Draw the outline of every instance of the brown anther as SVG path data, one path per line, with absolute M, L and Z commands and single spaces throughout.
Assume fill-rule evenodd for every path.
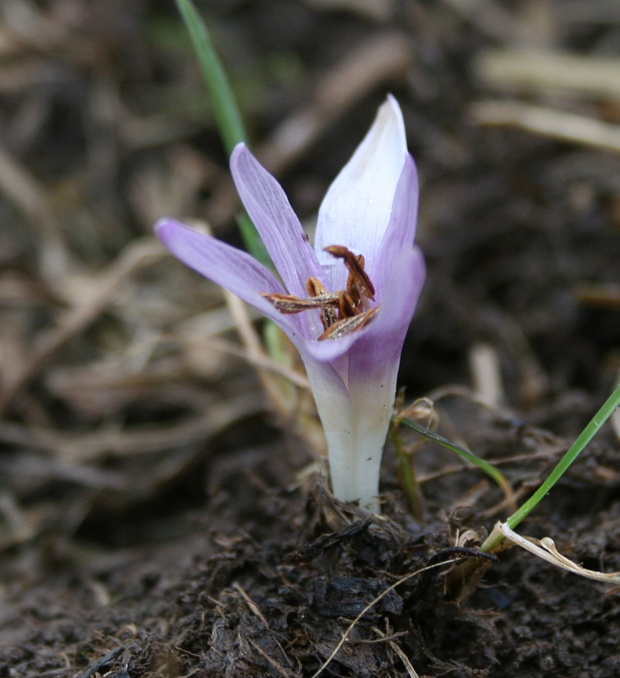
M 363 286 L 360 286 L 358 277 L 353 271 L 349 270 L 346 287 L 346 289 L 352 298 L 356 306 L 361 305 L 362 297 L 367 291 Z M 355 256 L 358 265 L 364 272 L 365 268 L 365 258 L 360 254 Z
M 358 315 L 363 311 L 356 304 L 349 293 L 346 291 L 341 291 L 339 295 L 338 314 L 338 320 L 340 320 Z
M 347 247 L 336 245 L 325 247 L 324 250 L 336 257 L 344 260 L 344 263 L 349 272 L 349 279 L 347 282 L 347 291 L 356 284 L 365 296 L 374 301 L 375 290 L 371 281 L 364 269 L 365 261 L 363 255 L 355 255 Z
M 339 304 L 339 295 L 326 293 L 306 299 L 300 298 L 294 295 L 261 293 L 261 295 L 273 304 L 278 311 L 284 314 L 294 314 L 313 309 L 324 309 L 328 308 L 333 309 L 338 308 Z
M 350 273 L 347 282 L 346 293 L 348 294 L 355 309 L 358 309 L 357 313 L 363 310 L 363 295 L 358 284 L 355 283 L 351 274 Z
M 325 330 L 332 326 L 337 320 L 337 314 L 334 308 L 322 308 L 320 316 L 321 322 L 324 329 Z
M 380 307 L 374 307 L 357 315 L 339 320 L 334 323 L 325 330 L 322 335 L 318 337 L 318 341 L 327 340 L 331 340 L 341 338 L 360 330 L 368 324 L 372 320 Z
M 327 294 L 327 290 L 320 280 L 315 277 L 309 277 L 306 282 L 306 289 L 310 297 L 314 297 L 322 295 Z
M 365 270 L 365 259 L 361 254 L 355 255 L 347 247 L 335 245 L 325 248 L 325 251 L 343 260 L 348 272 L 346 289 L 330 293 L 317 277 L 309 277 L 306 282 L 307 298 L 302 298 L 294 295 L 273 293 L 262 293 L 261 295 L 273 304 L 276 309 L 283 314 L 295 314 L 314 309 L 320 310 L 320 318 L 324 331 L 317 340 L 337 339 L 362 329 L 373 319 L 379 307 L 368 308 L 367 300 L 374 300 L 375 289 Z
M 309 277 L 306 283 L 306 288 L 310 297 L 315 298 L 315 297 L 326 298 L 329 294 L 321 281 L 315 277 Z M 337 304 L 333 307 L 330 305 L 321 306 L 320 316 L 321 322 L 324 329 L 330 327 L 333 323 L 337 321 L 337 315 L 336 310 Z

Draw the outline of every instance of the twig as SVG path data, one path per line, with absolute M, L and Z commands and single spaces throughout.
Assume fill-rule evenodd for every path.
M 257 333 L 252 324 L 248 310 L 244 303 L 237 297 L 223 288 L 224 298 L 233 318 L 240 336 L 250 359 L 254 364 L 259 365 L 269 362 L 269 358 L 262 345 Z M 291 409 L 291 399 L 287 398 L 276 377 L 263 367 L 259 367 L 256 371 L 262 386 L 275 412 L 284 420 L 290 419 Z
M 512 101 L 485 101 L 476 103 L 469 109 L 476 123 L 487 125 L 515 127 L 535 134 L 573 143 L 580 144 L 615 153 L 620 153 L 620 126 L 606 123 L 596 119 L 559 110 Z
M 405 666 L 405 667 L 410 678 L 419 678 L 418 674 L 415 670 L 408 657 L 393 639 L 394 636 L 388 636 L 379 629 L 373 626 L 372 629 L 380 636 L 382 641 L 387 642 L 392 650 L 397 654 Z
M 233 583 L 233 588 L 239 592 L 245 602 L 252 613 L 258 618 L 259 618 L 264 625 L 266 629 L 270 628 L 268 622 L 260 610 L 258 606 L 251 598 L 248 594 L 238 582 Z
M 308 380 L 304 375 L 296 371 L 276 362 L 264 353 L 261 355 L 256 355 L 233 344 L 225 341 L 211 338 L 207 338 L 205 342 L 209 347 L 222 352 L 241 359 L 253 366 L 272 373 L 277 376 L 285 379 L 299 388 L 306 390 L 310 388 Z
M 503 401 L 504 391 L 499 358 L 497 351 L 493 345 L 485 342 L 477 342 L 470 350 L 468 355 L 473 384 L 473 389 L 479 399 L 492 408 L 496 407 Z
M 259 646 L 251 639 L 248 639 L 249 644 L 276 670 L 278 674 L 286 678 L 291 678 L 291 673 L 287 671 L 279 664 Z
M 610 584 L 620 584 L 620 571 L 606 573 L 585 568 L 569 559 L 558 551 L 553 540 L 547 537 L 540 539 L 519 535 L 511 529 L 507 523 L 498 522 L 493 529 L 500 533 L 509 541 L 518 545 L 542 559 L 560 568 L 575 574 L 592 580 Z
M 43 188 L 31 174 L 24 168 L 4 149 L 0 147 L 0 189 L 26 216 L 32 223 L 37 230 L 40 241 L 38 248 L 41 272 L 48 281 L 58 279 L 65 269 L 66 249 L 60 234 L 60 228 L 58 220 Z
M 481 52 L 474 65 L 476 75 L 486 84 L 501 90 L 515 90 L 546 93 L 550 90 L 562 89 L 578 95 L 616 100 L 620 97 L 620 59 L 593 57 L 564 53 L 535 50 L 522 51 L 506 50 L 490 50 Z

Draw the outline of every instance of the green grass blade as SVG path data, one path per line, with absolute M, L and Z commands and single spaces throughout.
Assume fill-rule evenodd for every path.
M 611 415 L 616 407 L 620 404 L 620 386 L 618 386 L 571 446 L 548 477 L 535 492 L 506 522 L 513 529 L 522 521 L 558 481 L 573 463 Z
M 237 143 L 247 140 L 241 116 L 226 74 L 213 45 L 211 38 L 205 23 L 190 0 L 176 0 L 177 6 L 189 32 L 206 84 L 216 121 L 225 146 L 229 154 Z
M 415 421 L 406 417 L 399 417 L 398 421 L 419 433 L 429 439 L 454 452 L 479 468 L 496 482 L 508 497 L 511 493 L 510 486 L 505 476 L 499 470 L 483 459 L 477 456 L 470 451 L 422 425 Z
M 229 155 L 238 142 L 247 141 L 242 118 L 225 71 L 216 52 L 206 25 L 191 0 L 176 0 L 176 4 L 189 32 L 204 78 L 212 106 L 214 115 L 224 145 Z M 272 266 L 264 244 L 255 227 L 245 212 L 236 219 L 247 250 L 258 260 L 266 266 Z
M 573 463 L 611 415 L 620 402 L 620 384 L 610 396 L 568 450 L 547 478 L 523 505 L 505 521 L 510 528 L 514 529 L 538 504 L 549 492 Z M 494 530 L 480 548 L 484 551 L 491 552 L 504 538 L 502 534 Z

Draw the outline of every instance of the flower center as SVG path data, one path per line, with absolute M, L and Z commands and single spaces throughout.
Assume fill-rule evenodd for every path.
M 313 309 L 319 309 L 324 332 L 318 337 L 319 341 L 329 339 L 338 339 L 360 330 L 372 320 L 378 311 L 379 306 L 370 307 L 368 302 L 374 300 L 375 289 L 365 270 L 365 261 L 363 255 L 355 255 L 345 246 L 333 245 L 324 249 L 336 258 L 342 259 L 348 271 L 346 289 L 330 293 L 316 277 L 309 277 L 305 284 L 309 297 L 303 298 L 292 295 L 262 293 L 262 296 L 269 300 L 280 313 L 293 314 Z

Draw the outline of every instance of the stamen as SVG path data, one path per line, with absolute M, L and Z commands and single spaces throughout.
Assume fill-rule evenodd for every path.
M 360 330 L 368 324 L 374 317 L 379 309 L 379 307 L 374 307 L 369 310 L 361 313 L 352 317 L 345 318 L 337 321 L 329 327 L 318 337 L 318 341 L 338 339 Z
M 306 299 L 300 298 L 294 295 L 261 293 L 262 296 L 272 303 L 277 310 L 284 314 L 294 314 L 313 309 L 338 308 L 339 304 L 339 295 L 326 293 Z
M 328 293 L 325 287 L 321 281 L 315 277 L 309 277 L 306 283 L 306 288 L 311 298 L 318 297 L 325 298 Z M 321 322 L 324 330 L 331 326 L 337 319 L 336 309 L 326 305 L 321 307 L 320 316 Z
M 317 340 L 338 339 L 360 330 L 371 322 L 380 306 L 367 308 L 366 299 L 374 300 L 375 289 L 365 270 L 365 260 L 362 254 L 355 255 L 347 247 L 335 245 L 324 249 L 337 258 L 343 259 L 348 274 L 346 289 L 330 293 L 317 277 L 309 277 L 306 282 L 306 287 L 309 297 L 304 299 L 294 295 L 273 293 L 262 293 L 261 295 L 273 304 L 278 311 L 284 314 L 295 314 L 314 309 L 320 310 L 320 318 L 324 331 Z
M 323 295 L 328 293 L 326 288 L 318 278 L 314 277 L 309 277 L 306 282 L 306 288 L 310 297 L 315 297 Z
M 363 255 L 355 255 L 347 248 L 343 246 L 336 245 L 323 248 L 334 257 L 343 259 L 346 267 L 349 271 L 349 279 L 347 282 L 347 292 L 350 286 L 359 285 L 362 291 L 369 299 L 374 300 L 375 290 L 371 281 L 364 269 L 365 261 Z
M 357 306 L 351 296 L 347 291 L 340 291 L 338 308 L 339 312 L 338 319 L 340 320 L 358 315 L 363 311 Z

